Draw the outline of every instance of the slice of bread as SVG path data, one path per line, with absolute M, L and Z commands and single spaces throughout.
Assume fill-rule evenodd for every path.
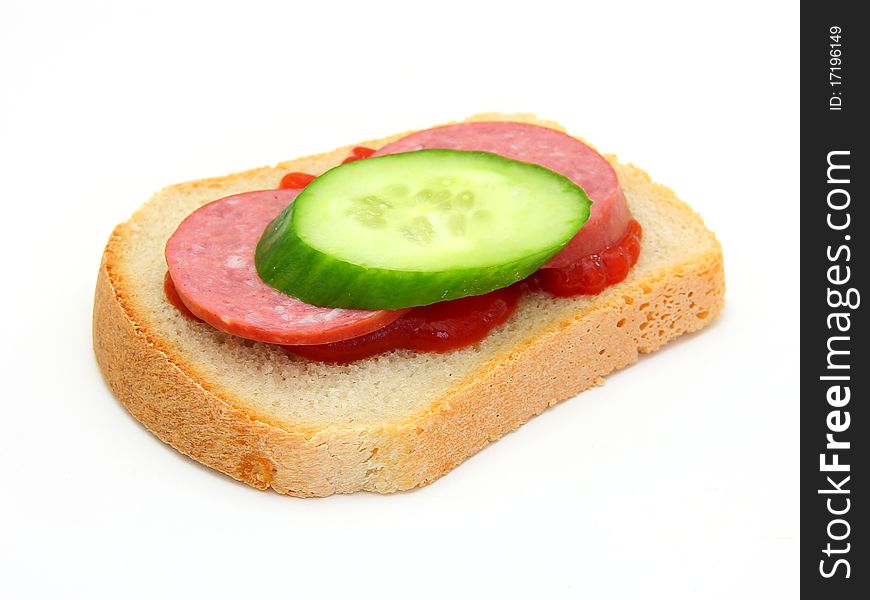
M 447 354 L 395 351 L 346 365 L 316 363 L 288 354 L 277 347 L 236 338 L 182 316 L 163 296 L 164 245 L 181 220 L 196 208 L 214 199 L 249 190 L 274 188 L 287 171 L 320 173 L 346 158 L 352 145 L 329 152 L 228 176 L 166 187 L 114 231 L 105 249 L 96 287 L 93 334 L 96 357 L 108 384 L 126 408 L 154 434 L 188 456 L 255 487 L 298 496 L 319 496 L 363 490 L 385 492 L 410 489 L 433 481 L 485 446 L 554 404 L 603 381 L 604 376 L 633 362 L 683 333 L 701 329 L 721 311 L 724 293 L 723 259 L 719 244 L 697 214 L 640 170 L 611 158 L 635 218 L 643 225 L 642 253 L 626 280 L 593 297 L 555 298 L 541 292 L 524 297 L 514 315 L 479 344 Z M 558 125 L 525 115 L 480 115 L 472 119 L 532 122 L 561 129 Z M 379 148 L 398 136 L 355 144 Z

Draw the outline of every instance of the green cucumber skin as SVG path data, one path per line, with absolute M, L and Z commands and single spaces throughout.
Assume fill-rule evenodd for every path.
M 583 190 L 562 176 L 537 165 L 520 163 L 546 172 L 548 176 L 563 179 L 565 185 L 575 189 L 583 201 L 578 207 L 577 226 L 573 233 L 559 242 L 514 260 L 492 266 L 423 271 L 395 270 L 359 265 L 322 252 L 302 239 L 294 226 L 295 211 L 299 198 L 288 206 L 277 218 L 268 225 L 256 248 L 255 262 L 260 277 L 271 286 L 306 303 L 324 307 L 375 310 L 388 310 L 422 306 L 453 299 L 483 294 L 510 285 L 531 275 L 564 247 L 588 219 L 591 202 Z M 426 150 L 413 153 L 436 153 L 465 152 L 448 150 Z M 510 160 L 499 156 L 475 151 L 477 155 L 495 156 L 501 160 Z M 366 161 L 382 160 L 401 155 L 391 155 Z M 345 167 L 340 165 L 326 173 Z

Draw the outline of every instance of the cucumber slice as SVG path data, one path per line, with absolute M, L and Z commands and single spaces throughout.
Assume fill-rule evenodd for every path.
M 568 243 L 587 219 L 591 202 L 583 190 L 566 178 L 543 167 L 484 152 L 431 149 L 365 159 L 338 166 L 317 178 L 267 227 L 257 247 L 255 261 L 260 277 L 268 284 L 309 304 L 337 308 L 394 309 L 425 305 L 455 298 L 481 294 L 509 285 L 530 275 Z

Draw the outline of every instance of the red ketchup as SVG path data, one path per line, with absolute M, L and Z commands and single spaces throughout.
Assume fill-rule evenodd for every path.
M 564 297 L 584 294 L 589 295 L 598 294 L 608 286 L 624 280 L 629 270 L 638 260 L 642 235 L 642 229 L 638 221 L 632 220 L 627 231 L 619 241 L 606 247 L 598 253 L 586 256 L 568 266 L 561 268 L 543 268 L 533 275 L 537 280 L 542 289 L 554 295 Z
M 283 177 L 279 185 L 279 189 L 300 189 L 304 188 L 316 178 L 316 176 L 310 174 L 298 172 L 291 172 Z
M 357 146 L 352 149 L 351 155 L 344 159 L 341 164 L 344 164 L 369 157 L 376 152 L 373 149 L 361 146 Z
M 506 321 L 515 310 L 520 296 L 526 287 L 525 281 L 479 296 L 472 296 L 415 308 L 397 320 L 381 329 L 357 338 L 321 345 L 286 346 L 287 350 L 306 358 L 333 363 L 347 363 L 398 348 L 436 352 L 445 352 L 471 345 L 484 339 L 490 330 Z
M 594 254 L 586 256 L 563 268 L 543 268 L 524 281 L 483 295 L 462 298 L 413 309 L 384 328 L 359 337 L 328 344 L 285 346 L 288 351 L 307 358 L 332 363 L 347 363 L 398 348 L 436 352 L 447 352 L 479 342 L 494 328 L 503 323 L 512 315 L 523 292 L 538 287 L 556 296 L 593 295 L 624 279 L 639 257 L 642 232 L 640 224 L 632 219 L 627 231 L 619 241 Z M 168 272 L 164 281 L 164 289 L 168 300 L 184 315 L 195 320 L 200 321 L 184 304 L 177 292 Z M 294 172 L 286 175 L 279 186 L 283 189 L 302 189 L 316 178 L 311 174 Z M 345 163 L 369 157 L 375 150 L 363 147 L 355 147 Z

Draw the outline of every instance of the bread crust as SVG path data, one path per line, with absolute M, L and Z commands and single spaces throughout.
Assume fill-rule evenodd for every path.
M 261 490 L 270 487 L 281 493 L 304 497 L 368 490 L 383 493 L 410 489 L 437 479 L 490 442 L 503 436 L 554 404 L 602 382 L 605 375 L 635 362 L 640 353 L 652 352 L 679 335 L 702 328 L 718 315 L 723 305 L 725 284 L 722 254 L 718 242 L 689 261 L 655 273 L 603 301 L 593 303 L 574 316 L 490 362 L 419 411 L 403 419 L 372 425 L 332 424 L 322 428 L 289 427 L 254 412 L 200 376 L 186 358 L 147 326 L 142 311 L 126 291 L 117 251 L 129 224 L 117 226 L 105 248 L 96 286 L 93 321 L 93 343 L 98 364 L 112 392 L 135 418 L 162 440 L 196 460 Z M 653 192 L 695 221 L 700 219 L 668 190 L 654 185 L 646 174 L 632 166 L 618 166 L 622 172 L 649 185 Z M 285 164 L 289 168 L 310 161 L 339 163 L 346 149 Z M 207 186 L 250 174 L 246 173 L 182 185 Z M 398 136 L 367 143 L 377 147 Z M 480 117 L 510 119 L 498 114 Z

